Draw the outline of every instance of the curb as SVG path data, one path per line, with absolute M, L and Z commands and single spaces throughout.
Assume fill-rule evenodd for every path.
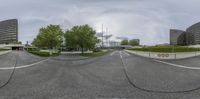
M 0 55 L 4 55 L 9 53 L 13 51 L 11 50 L 7 51 L 4 51 L 0 52 Z
M 150 52 L 136 51 L 125 50 L 126 52 L 136 55 L 148 58 L 156 59 L 169 60 L 174 60 L 183 59 L 190 58 L 198 56 L 200 56 L 200 52 L 184 52 L 186 53 L 182 52 L 172 53 L 168 53 L 162 52 L 164 53 L 160 52 Z

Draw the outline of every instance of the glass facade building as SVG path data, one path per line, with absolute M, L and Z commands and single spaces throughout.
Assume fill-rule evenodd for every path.
M 187 38 L 187 44 L 193 45 L 200 44 L 200 23 L 197 23 L 193 25 L 186 29 L 186 38 L 187 36 L 186 40 Z
M 18 23 L 17 19 L 10 19 L 12 20 L 8 20 L 2 21 L 0 23 L 0 44 L 13 44 L 18 42 Z
M 193 25 L 186 29 L 186 31 L 179 30 L 175 29 L 171 29 L 170 32 L 170 45 L 193 45 L 200 44 L 200 22 L 198 23 L 197 23 Z
M 170 45 L 186 45 L 186 36 L 185 33 L 186 35 L 185 31 L 175 29 L 171 29 L 170 32 Z

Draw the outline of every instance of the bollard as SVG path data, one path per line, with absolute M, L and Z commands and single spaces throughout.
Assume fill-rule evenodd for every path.
M 176 59 L 176 54 L 174 54 L 174 58 Z
M 149 57 L 152 57 L 150 55 L 150 51 L 149 53 Z

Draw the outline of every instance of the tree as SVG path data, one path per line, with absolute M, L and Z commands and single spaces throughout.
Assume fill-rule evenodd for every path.
M 86 49 L 91 49 L 95 48 L 95 46 L 99 41 L 97 37 L 95 36 L 96 32 L 97 31 L 93 30 L 93 28 L 86 24 L 86 25 L 75 26 L 73 27 L 69 30 L 67 30 L 64 37 L 65 37 L 66 44 L 67 48 L 71 48 L 75 49 L 76 48 L 80 48 L 83 54 L 85 48 Z
M 40 47 L 45 47 L 49 49 L 57 48 L 60 47 L 63 41 L 63 34 L 64 34 L 62 30 L 59 25 L 49 25 L 49 26 L 41 28 L 40 27 L 39 33 L 35 39 L 33 40 L 32 44 L 36 46 L 37 47 L 42 48 Z
M 122 40 L 121 43 L 121 45 L 128 45 L 129 43 L 129 41 L 127 40 Z
M 22 44 L 22 42 L 20 41 L 18 41 L 17 44 Z
M 136 46 L 140 45 L 139 44 L 139 39 L 134 39 L 129 41 L 129 45 Z

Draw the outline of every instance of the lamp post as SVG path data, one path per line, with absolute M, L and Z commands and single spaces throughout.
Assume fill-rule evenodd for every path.
M 104 37 L 103 24 L 102 25 L 102 49 L 104 46 L 103 37 Z

